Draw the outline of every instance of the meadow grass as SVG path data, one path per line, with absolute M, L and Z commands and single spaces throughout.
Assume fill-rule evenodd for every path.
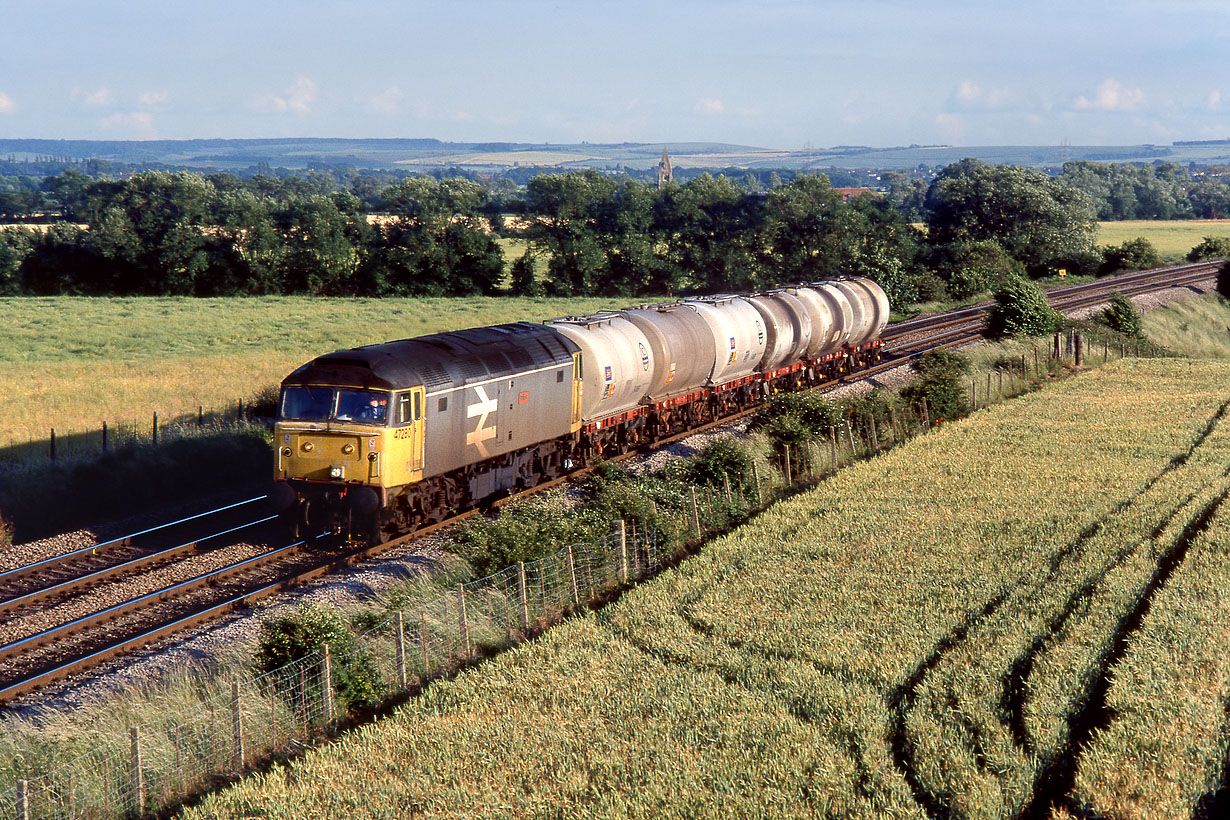
M 785 501 L 597 613 L 576 619 L 486 665 L 443 683 L 352 738 L 233 787 L 186 811 L 186 817 L 389 817 L 390 807 L 419 816 L 755 817 L 782 816 L 885 817 L 1005 817 L 1031 806 L 1064 805 L 1043 776 L 1058 766 L 1085 766 L 1071 743 L 1097 686 L 1115 675 L 1116 649 L 1162 563 L 1185 543 L 1193 521 L 1228 489 L 1230 363 L 1130 359 L 986 410 L 826 479 L 813 490 Z M 1211 759 L 1225 753 L 1224 712 L 1187 714 L 1213 742 Z M 1110 767 L 1131 767 L 1147 741 L 1128 732 Z
M 1182 355 L 1198 358 L 1230 359 L 1230 302 L 1215 293 L 1176 301 L 1162 308 L 1144 312 L 1142 321 L 1145 332 L 1149 338 Z
M 241 299 L 47 297 L 0 299 L 0 446 L 45 438 L 52 427 L 61 435 L 80 430 L 97 430 L 103 422 L 146 425 L 156 410 L 163 419 L 195 418 L 198 408 L 234 408 L 238 399 L 250 400 L 279 383 L 289 372 L 314 357 L 337 349 L 462 328 L 519 321 L 536 321 L 613 307 L 616 300 L 601 298 L 562 299 L 505 297 L 390 299 L 329 299 L 305 297 L 268 297 Z
M 1096 241 L 1099 246 L 1119 246 L 1125 242 L 1139 238 L 1146 238 L 1166 261 L 1184 261 L 1188 253 L 1206 237 L 1230 237 L 1230 220 L 1127 220 L 1102 222 L 1097 223 Z

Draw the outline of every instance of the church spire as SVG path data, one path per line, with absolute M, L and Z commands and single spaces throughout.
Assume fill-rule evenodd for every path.
M 673 172 L 671 162 L 667 152 L 666 146 L 664 146 L 661 159 L 658 164 L 658 189 L 663 188 L 666 183 L 673 181 Z

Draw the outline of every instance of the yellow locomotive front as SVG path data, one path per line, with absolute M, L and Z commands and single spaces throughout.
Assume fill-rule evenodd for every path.
M 398 391 L 333 384 L 287 384 L 283 387 L 275 431 L 276 457 L 275 474 L 283 507 L 295 506 L 294 516 L 301 533 L 340 528 L 375 538 L 379 524 L 379 510 L 385 507 L 389 492 L 421 479 L 423 462 L 423 391 L 421 387 Z

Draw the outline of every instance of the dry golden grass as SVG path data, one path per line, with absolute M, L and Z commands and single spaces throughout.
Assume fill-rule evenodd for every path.
M 244 299 L 134 298 L 101 299 L 56 297 L 0 299 L 0 446 L 45 438 L 53 426 L 59 434 L 117 424 L 147 423 L 156 410 L 162 419 L 196 415 L 198 407 L 234 410 L 237 399 L 251 400 L 308 359 L 336 349 L 455 329 L 524 320 L 535 321 L 612 306 L 609 299 L 451 298 L 413 299 L 316 299 L 308 297 L 273 297 Z

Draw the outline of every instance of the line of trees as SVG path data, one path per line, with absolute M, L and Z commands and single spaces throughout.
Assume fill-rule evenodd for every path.
M 768 186 L 707 174 L 659 189 L 636 179 L 593 171 L 537 175 L 515 192 L 466 178 L 415 176 L 393 181 L 353 180 L 345 191 L 323 175 L 282 178 L 148 171 L 122 179 L 95 179 L 72 169 L 45 179 L 40 190 L 64 218 L 40 229 L 17 227 L 0 231 L 0 294 L 165 295 L 419 295 L 528 294 L 640 296 L 743 290 L 839 275 L 866 275 L 881 283 L 896 308 L 918 300 L 968 296 L 988 290 L 1010 276 L 1097 272 L 1152 261 L 1157 255 L 1138 243 L 1108 252 L 1093 245 L 1099 204 L 1071 179 L 1103 172 L 1075 162 L 1059 177 L 1020 167 L 966 160 L 946 166 L 932 181 L 890 179 L 889 195 L 843 198 L 824 175 L 799 174 Z M 500 237 L 518 238 L 524 251 L 506 263 Z

